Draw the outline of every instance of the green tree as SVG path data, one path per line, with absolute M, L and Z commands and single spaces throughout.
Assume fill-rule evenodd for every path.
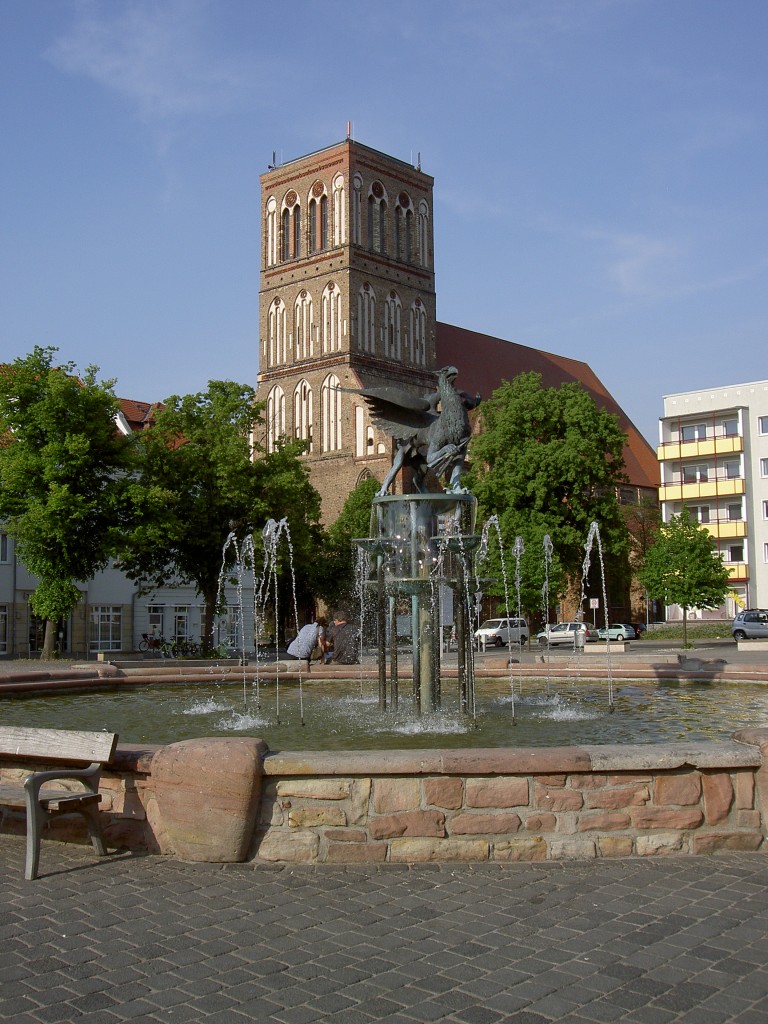
M 381 485 L 373 476 L 361 481 L 348 496 L 338 518 L 328 529 L 321 570 L 321 577 L 318 581 L 318 592 L 330 607 L 343 604 L 349 606 L 353 603 L 354 593 L 356 553 L 351 540 L 369 535 L 370 518 L 373 499 Z
M 310 484 L 305 466 L 300 462 L 301 444 L 284 445 L 274 452 L 252 459 L 251 441 L 261 420 L 253 389 L 230 381 L 210 381 L 207 391 L 192 395 L 170 397 L 156 413 L 153 425 L 140 435 L 140 463 L 133 489 L 135 523 L 121 551 L 120 565 L 130 578 L 147 580 L 157 587 L 174 581 L 194 584 L 204 601 L 204 640 L 211 639 L 215 617 L 224 544 L 231 531 L 241 538 L 254 531 L 257 536 L 268 519 L 287 517 L 294 547 L 294 563 L 301 569 L 311 563 L 317 547 L 320 498 Z M 234 561 L 234 547 L 229 548 L 229 557 Z
M 523 608 L 532 613 L 541 607 L 541 592 L 544 581 L 543 537 L 549 535 L 554 552 L 549 581 L 552 594 L 579 580 L 590 523 L 597 521 L 613 588 L 626 587 L 628 579 L 628 536 L 617 495 L 618 486 L 626 480 L 623 468 L 623 447 L 626 440 L 615 415 L 599 407 L 579 383 L 568 383 L 555 388 L 544 388 L 539 373 L 522 373 L 512 381 L 505 381 L 480 408 L 480 432 L 472 440 L 470 450 L 472 468 L 467 478 L 470 489 L 478 496 L 481 518 L 498 514 L 508 566 L 517 535 L 523 539 L 525 550 L 520 567 Z M 500 595 L 502 587 L 498 581 L 490 592 Z
M 715 607 L 723 602 L 730 586 L 730 575 L 720 556 L 715 550 L 715 542 L 707 530 L 692 519 L 688 510 L 685 506 L 680 515 L 671 517 L 669 522 L 659 527 L 655 541 L 646 553 L 644 564 L 638 574 L 639 580 L 646 588 L 650 597 L 662 599 L 668 604 L 676 604 L 683 608 L 683 644 L 688 647 L 687 620 L 689 609 L 697 607 Z
M 35 347 L 32 353 L 0 368 L 0 518 L 16 542 L 19 559 L 40 580 L 29 601 L 34 613 L 47 621 L 42 657 L 53 657 L 57 622 L 71 613 L 80 598 L 76 583 L 86 581 L 105 566 L 115 550 L 124 521 L 125 470 L 130 466 L 131 441 L 118 433 L 115 421 L 119 406 L 110 381 L 97 382 L 97 367 L 90 366 L 79 377 L 72 363 L 53 365 L 57 348 Z

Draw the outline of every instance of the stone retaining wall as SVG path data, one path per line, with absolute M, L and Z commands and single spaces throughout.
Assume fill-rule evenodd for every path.
M 102 808 L 108 845 L 191 860 L 296 863 L 387 863 L 570 860 L 606 857 L 691 855 L 726 850 L 759 850 L 765 842 L 768 811 L 768 729 L 738 732 L 731 743 L 421 751 L 270 753 L 260 740 L 232 739 L 188 741 L 159 748 L 122 747 L 101 780 Z M 86 841 L 79 819 L 60 818 L 51 826 L 50 838 Z M 23 832 L 23 816 L 0 807 L 1 831 Z M 0 766 L 0 778 L 19 778 L 26 770 L 6 759 Z

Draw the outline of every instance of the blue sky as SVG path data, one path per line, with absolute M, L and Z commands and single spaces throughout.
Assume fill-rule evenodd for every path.
M 255 385 L 258 366 L 259 178 L 273 158 L 288 160 L 343 139 L 350 120 L 356 140 L 414 162 L 434 177 L 438 319 L 589 362 L 643 433 L 655 444 L 664 393 L 765 378 L 768 316 L 768 2 L 757 0 L 391 0 L 386 5 L 346 0 L 0 0 L 0 359 L 24 355 L 35 345 L 53 345 L 80 367 L 95 363 L 123 397 L 150 400 L 204 389 L 209 379 L 229 378 Z

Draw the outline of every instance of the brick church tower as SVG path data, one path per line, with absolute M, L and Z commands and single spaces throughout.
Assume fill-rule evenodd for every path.
M 260 365 L 257 394 L 266 404 L 266 445 L 269 450 L 281 436 L 308 440 L 312 482 L 322 496 L 324 521 L 330 524 L 338 515 L 350 490 L 368 474 L 382 481 L 392 462 L 393 441 L 371 424 L 363 399 L 344 390 L 393 384 L 423 393 L 434 388 L 436 313 L 433 232 L 433 179 L 416 167 L 348 139 L 343 142 L 271 169 L 261 177 L 262 252 L 260 300 Z

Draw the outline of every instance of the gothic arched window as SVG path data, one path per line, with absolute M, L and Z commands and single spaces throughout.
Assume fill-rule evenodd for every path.
M 346 243 L 346 221 L 345 190 L 344 178 L 342 174 L 337 174 L 333 181 L 333 245 L 338 246 Z
M 341 399 L 340 382 L 336 374 L 329 374 L 324 380 L 321 388 L 322 408 L 323 451 L 333 451 L 340 450 L 342 445 L 341 438 Z
M 266 266 L 274 266 L 278 261 L 278 235 L 277 212 L 277 203 L 274 197 L 270 197 L 266 205 L 265 231 L 266 245 Z
M 339 351 L 341 349 L 342 317 L 341 292 L 334 282 L 329 282 L 324 289 L 322 296 L 322 353 Z
M 300 360 L 310 358 L 314 353 L 313 336 L 314 332 L 313 319 L 313 304 L 311 296 L 306 290 L 302 290 L 296 300 L 294 311 L 294 343 L 295 359 Z
M 376 179 L 371 185 L 368 198 L 368 236 L 367 243 L 368 249 L 386 254 L 388 245 L 387 230 L 387 193 L 382 183 Z
M 307 381 L 302 378 L 295 387 L 293 398 L 293 410 L 294 438 L 308 441 L 308 451 L 312 452 L 313 442 L 313 401 L 311 388 Z
M 359 175 L 355 175 L 353 182 L 352 215 L 352 242 L 359 245 L 362 244 L 362 180 Z
M 267 364 L 271 367 L 283 365 L 287 362 L 288 355 L 286 342 L 287 338 L 286 329 L 286 307 L 282 299 L 276 298 L 269 308 L 268 323 Z
M 357 346 L 360 351 L 374 353 L 376 348 L 375 340 L 376 316 L 376 300 L 375 293 L 367 282 L 358 291 L 357 308 Z
M 401 342 L 401 301 L 396 292 L 392 291 L 384 303 L 384 335 L 385 355 L 390 358 L 400 360 L 402 355 Z
M 426 201 L 422 200 L 419 205 L 418 220 L 417 224 L 418 234 L 418 262 L 423 266 L 429 266 L 429 211 Z
M 410 314 L 409 354 L 412 362 L 416 365 L 426 365 L 426 348 L 427 320 L 426 311 L 418 298 L 411 307 Z
M 280 385 L 275 385 L 268 393 L 266 414 L 267 424 L 267 452 L 274 451 L 279 441 L 285 434 L 285 395 Z

